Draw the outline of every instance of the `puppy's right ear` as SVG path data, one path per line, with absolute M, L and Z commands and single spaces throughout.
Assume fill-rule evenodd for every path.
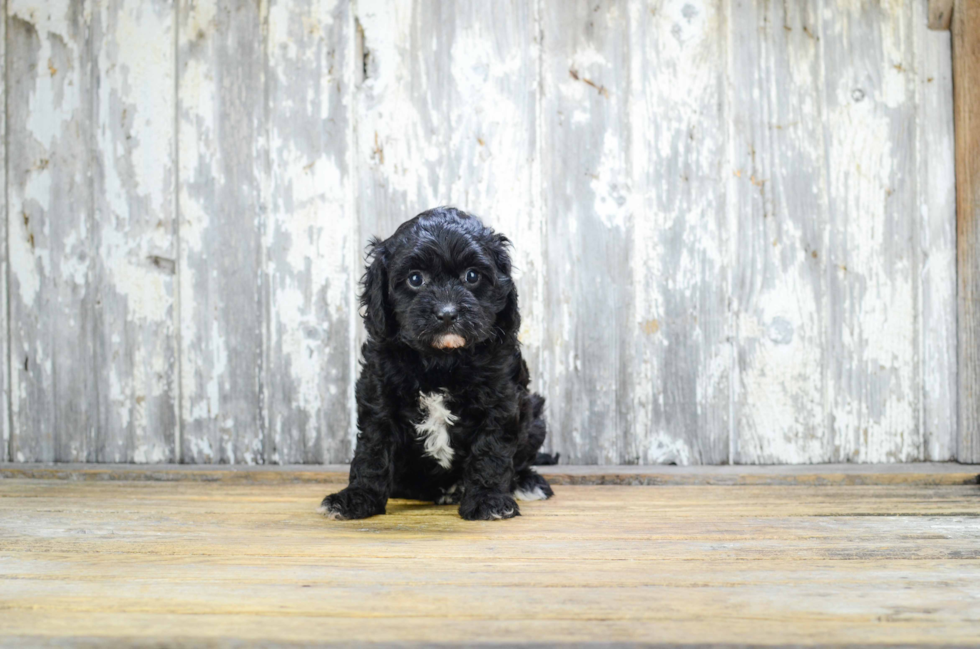
M 362 292 L 360 298 L 360 303 L 364 310 L 365 325 L 370 337 L 379 341 L 384 340 L 391 335 L 394 324 L 394 315 L 391 309 L 388 293 L 387 253 L 380 239 L 374 238 L 369 242 L 367 255 L 368 265 L 365 274 L 362 279 Z

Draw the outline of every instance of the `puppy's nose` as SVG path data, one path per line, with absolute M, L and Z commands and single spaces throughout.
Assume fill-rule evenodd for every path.
M 437 308 L 436 313 L 437 317 L 445 324 L 451 324 L 457 321 L 458 317 L 458 312 L 455 306 L 451 304 L 446 304 Z

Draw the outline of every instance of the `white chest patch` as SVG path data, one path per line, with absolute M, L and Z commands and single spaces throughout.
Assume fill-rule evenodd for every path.
M 453 415 L 448 406 L 449 397 L 445 390 L 426 394 L 420 392 L 419 401 L 419 407 L 423 417 L 422 421 L 414 426 L 418 436 L 423 442 L 425 454 L 435 459 L 438 464 L 447 469 L 451 467 L 454 451 L 450 444 L 449 428 L 457 421 L 457 416 Z

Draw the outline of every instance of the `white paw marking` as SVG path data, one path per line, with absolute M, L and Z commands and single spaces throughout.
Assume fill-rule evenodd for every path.
M 427 394 L 420 393 L 419 402 L 419 407 L 424 416 L 423 420 L 415 426 L 418 437 L 424 441 L 425 454 L 435 459 L 438 464 L 447 470 L 451 467 L 454 451 L 451 446 L 448 428 L 454 424 L 458 419 L 449 409 L 447 403 L 449 399 L 447 392 L 444 390 Z
M 321 504 L 317 509 L 318 512 L 330 520 L 345 520 L 339 511 L 336 510 Z
M 516 500 L 523 501 L 534 501 L 547 499 L 548 497 L 539 484 L 531 490 L 518 489 L 513 492 L 513 496 Z

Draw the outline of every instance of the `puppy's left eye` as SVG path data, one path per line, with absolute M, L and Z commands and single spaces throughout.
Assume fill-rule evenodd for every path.
M 480 274 L 473 269 L 469 269 L 466 273 L 464 277 L 466 284 L 474 285 L 478 283 L 480 279 Z

